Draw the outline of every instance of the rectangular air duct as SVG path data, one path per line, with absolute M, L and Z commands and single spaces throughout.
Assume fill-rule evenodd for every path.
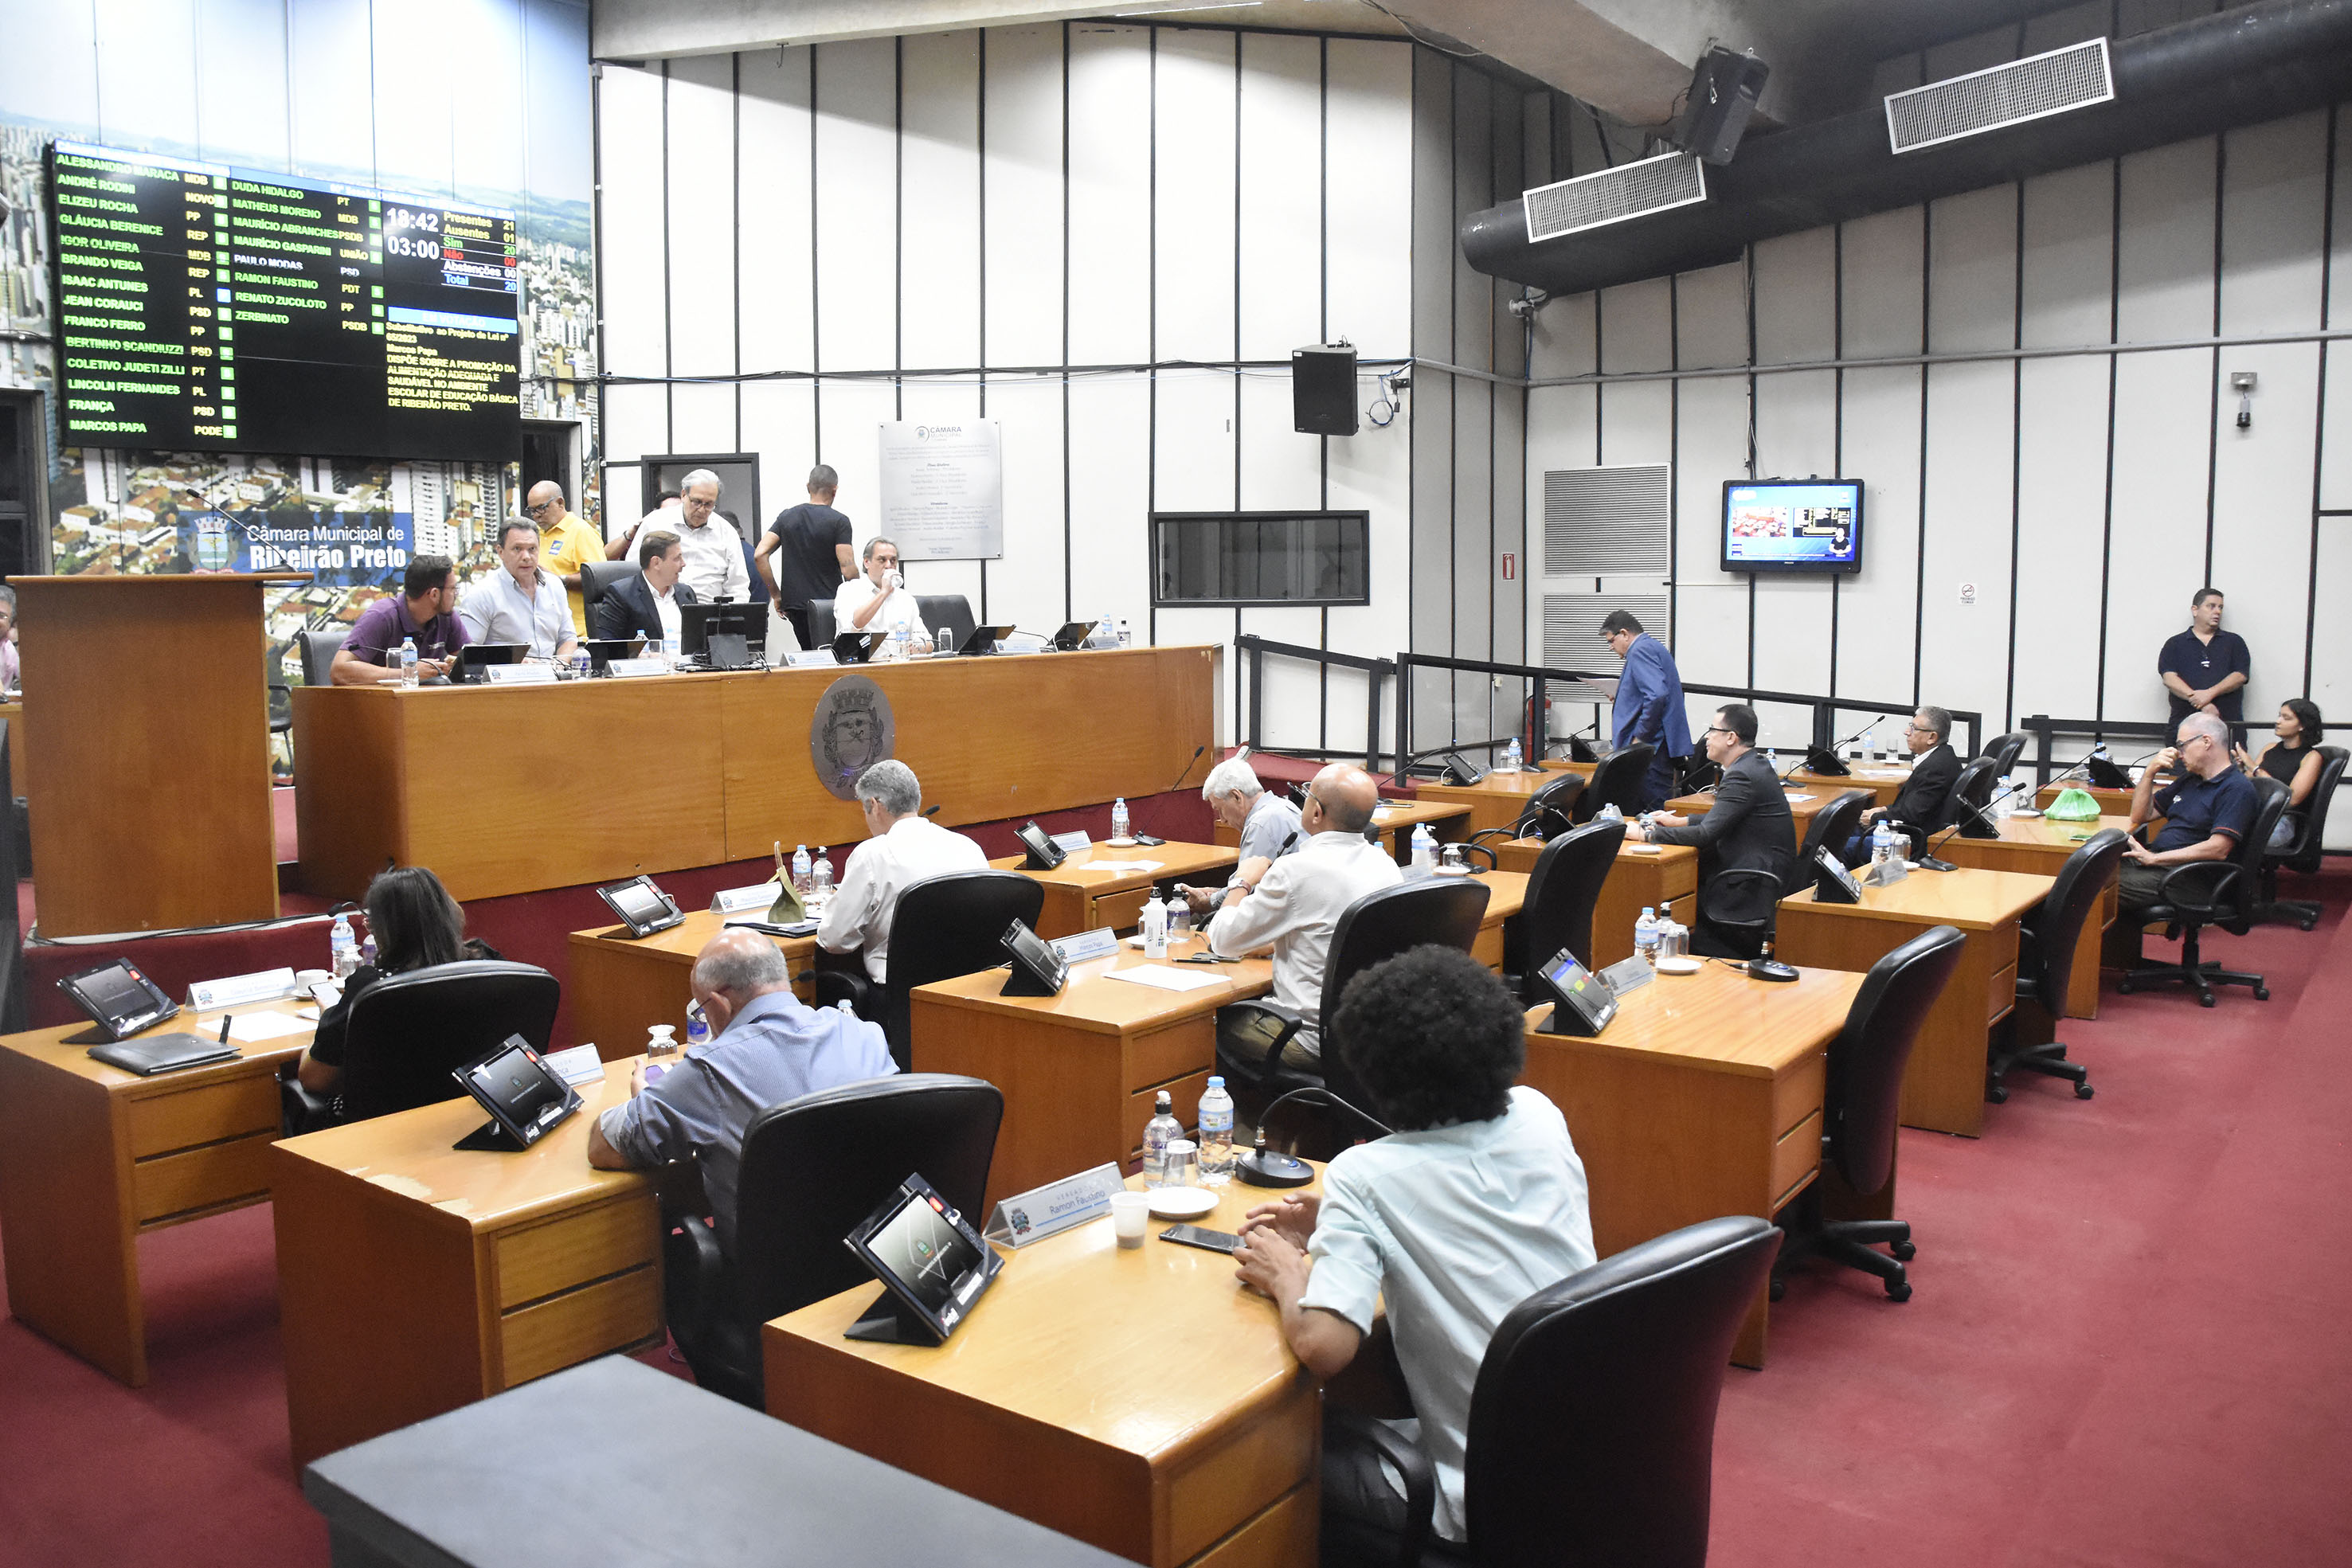
M 2102 37 L 1887 96 L 1884 105 L 1892 152 L 1898 154 L 2113 100 L 2115 92 L 2106 40 Z
M 1546 577 L 1648 575 L 1663 579 L 1668 571 L 1672 489 L 1670 466 L 1660 464 L 1553 470 L 1544 473 L 1544 573 Z
M 1697 158 L 1686 152 L 1670 152 L 1524 192 L 1521 201 L 1529 241 L 1547 240 L 1706 200 L 1704 167 Z

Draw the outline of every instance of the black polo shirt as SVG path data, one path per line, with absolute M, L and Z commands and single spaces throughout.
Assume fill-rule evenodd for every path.
M 2252 825 L 2258 799 L 2252 780 L 2232 766 L 2209 780 L 2191 775 L 2151 795 L 2151 808 L 2167 819 L 2165 827 L 2156 835 L 2150 848 L 2158 853 L 2200 844 L 2218 832 L 2241 842 Z
M 2200 640 L 2193 630 L 2184 630 L 2165 642 L 2158 661 L 2159 673 L 2177 674 L 2194 690 L 2204 690 L 2231 674 L 2250 674 L 2250 653 L 2243 640 L 2227 630 L 2217 630 L 2210 644 Z M 2221 718 L 2234 726 L 2242 721 L 2243 685 L 2216 697 L 2215 706 Z M 2174 726 L 2196 710 L 2168 687 L 2171 722 Z

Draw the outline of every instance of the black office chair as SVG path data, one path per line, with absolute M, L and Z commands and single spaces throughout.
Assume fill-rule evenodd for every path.
M 2115 880 L 2128 836 L 2121 830 L 2107 829 L 2093 834 L 2062 863 L 2050 894 L 2021 926 L 2015 985 L 2016 1003 L 1998 1028 L 1990 1056 L 1986 1096 L 1996 1103 L 2008 1098 L 2003 1078 L 2015 1067 L 2070 1081 L 2078 1098 L 2093 1097 L 2084 1065 L 2067 1060 L 2065 1045 L 2053 1038 L 2064 1010 L 2074 955 L 2087 919 L 2106 886 Z M 2019 1045 L 2020 1024 L 2029 1007 L 2034 1009 L 2037 1035 L 2046 1027 L 2053 1037 L 2042 1044 Z
M 1458 1547 L 1431 1534 L 1435 1477 L 1425 1454 L 1390 1427 L 1327 1404 L 1326 1466 L 1386 1458 L 1405 1479 L 1407 1528 L 1392 1534 L 1325 1505 L 1321 1559 L 1325 1563 L 1476 1564 L 1565 1568 L 1701 1568 L 1707 1557 L 1714 1431 L 1720 1392 L 1738 1331 L 1768 1275 L 1779 1235 L 1766 1220 L 1741 1215 L 1708 1220 L 1629 1248 L 1526 1298 L 1496 1328 L 1474 1385 L 1465 1458 L 1467 1542 Z
M 1901 1082 L 1918 1031 L 1958 963 L 1966 939 L 1957 928 L 1937 925 L 1906 942 L 1874 963 L 1850 1007 L 1845 1025 L 1829 1048 L 1822 1121 L 1823 1159 L 1848 1189 L 1864 1198 L 1882 1191 L 1893 1176 Z M 1903 1264 L 1916 1254 L 1907 1222 L 1894 1220 L 1825 1221 L 1822 1178 L 1815 1179 L 1775 1218 L 1789 1237 L 1773 1269 L 1772 1298 L 1780 1299 L 1787 1273 L 1801 1260 L 1816 1255 L 1881 1278 L 1887 1297 L 1901 1302 L 1913 1294 Z M 1888 1244 L 1892 1256 L 1876 1251 L 1876 1243 Z
M 808 601 L 805 610 L 809 636 L 809 647 L 813 649 L 830 647 L 835 636 L 835 620 L 834 612 L 834 601 L 831 598 Z
M 2161 884 L 2159 902 L 2133 917 L 2127 910 L 2123 916 L 2163 923 L 2181 932 L 2181 956 L 2178 965 L 2144 965 L 2128 969 L 2117 983 L 2126 995 L 2147 986 L 2176 982 L 2192 988 L 2203 1007 L 2215 1006 L 2214 985 L 2234 984 L 2249 987 L 2256 999 L 2268 1000 L 2269 994 L 2262 975 L 2223 969 L 2218 961 L 2202 961 L 2199 938 L 2209 925 L 2240 936 L 2251 930 L 2261 894 L 2261 869 L 2267 840 L 2287 806 L 2288 787 L 2267 776 L 2256 776 L 2257 806 L 2252 824 L 2235 855 L 2226 862 L 2194 862 L 2172 867 Z
M 331 684 L 331 667 L 335 654 L 342 647 L 350 633 L 350 626 L 338 624 L 325 627 L 306 627 L 297 632 L 294 640 L 299 652 L 305 686 L 323 687 Z
M 1229 1085 L 1271 1099 L 1297 1088 L 1322 1084 L 1357 1106 L 1368 1106 L 1369 1099 L 1330 1048 L 1329 1026 L 1348 981 L 1366 967 L 1425 943 L 1436 943 L 1469 952 L 1474 946 L 1491 894 L 1488 885 L 1469 876 L 1428 876 L 1373 891 L 1354 901 L 1339 917 L 1329 944 L 1318 1019 L 1322 1051 L 1321 1071 L 1307 1074 L 1281 1065 L 1282 1051 L 1305 1020 L 1302 1015 L 1265 997 L 1231 1003 L 1219 1010 L 1217 1061 Z M 1279 1032 L 1262 1061 L 1254 1062 L 1229 1053 L 1225 1041 L 1228 1029 L 1255 1014 L 1274 1019 Z
M 908 993 L 916 987 L 986 969 L 1008 962 L 1001 939 L 1015 918 L 1035 927 L 1043 903 L 1043 884 L 1020 872 L 992 869 L 944 874 L 915 883 L 901 890 L 893 907 L 885 981 L 874 986 L 860 967 L 849 970 L 818 969 L 814 975 L 815 1000 L 822 1007 L 847 998 L 857 1015 L 881 1024 L 902 1073 L 911 1069 Z
M 984 1196 L 1003 1105 L 998 1088 L 978 1079 L 949 1074 L 899 1074 L 818 1091 L 762 1110 L 746 1128 L 738 1177 L 732 1254 L 703 1218 L 688 1215 L 667 1228 L 665 1242 L 667 1317 L 678 1347 L 701 1388 L 757 1408 L 764 1404 L 761 1323 L 871 1280 L 871 1274 L 843 1241 L 910 1174 L 919 1174 L 977 1228 L 985 1223 Z
M 1835 795 L 1812 815 L 1799 848 L 1799 864 L 1812 865 L 1814 850 L 1825 845 L 1841 859 L 1846 858 L 1849 841 L 1859 833 L 1862 815 L 1875 803 L 1875 793 L 1865 789 L 1848 789 Z
M 2010 732 L 1995 737 L 1985 746 L 1979 756 L 1994 760 L 1995 765 L 1991 771 L 1995 779 L 2005 778 L 2011 773 L 2031 737 L 2028 732 Z
M 1549 841 L 1574 826 L 1574 804 L 1586 785 L 1583 778 L 1572 772 L 1563 772 L 1536 790 L 1513 823 L 1509 827 L 1481 830 L 1469 835 L 1468 843 L 1534 838 Z
M 289 1136 L 457 1098 L 466 1092 L 454 1075 L 458 1069 L 488 1054 L 513 1034 L 540 1050 L 548 1046 L 561 997 L 560 984 L 551 973 L 535 966 L 501 960 L 467 959 L 387 977 L 360 994 L 348 1010 L 341 1082 L 333 1099 L 310 1093 L 294 1077 L 290 1063 L 280 1081 L 283 1131 Z
M 954 641 L 953 645 L 960 648 L 978 626 L 969 600 L 963 594 L 918 595 L 916 602 L 924 625 L 935 637 L 941 626 L 949 627 Z
M 1572 814 L 1578 826 L 1591 820 L 1602 807 L 1614 803 L 1624 815 L 1636 815 L 1642 808 L 1645 779 L 1655 748 L 1647 743 L 1635 742 L 1611 754 L 1596 766 L 1590 782 L 1575 800 Z
M 1675 761 L 1678 780 L 1678 793 L 1693 794 L 1719 783 L 1722 773 L 1721 768 L 1708 759 L 1702 749 L 1695 749 L 1689 756 Z
M 265 690 L 268 729 L 271 737 L 273 783 L 290 774 L 290 742 L 283 768 L 276 749 L 278 738 L 290 734 L 292 720 L 291 686 L 283 674 L 278 660 L 272 656 L 265 674 Z
M 1529 875 L 1520 916 L 1507 928 L 1506 979 L 1516 977 L 1516 990 L 1529 1007 L 1544 999 L 1538 968 L 1565 947 L 1586 967 L 1592 967 L 1592 915 L 1599 894 L 1618 857 L 1626 829 L 1620 820 L 1590 822 L 1549 841 Z
M 597 614 L 601 601 L 614 586 L 640 570 L 635 561 L 634 550 L 626 559 L 583 562 L 581 570 L 583 604 L 591 636 L 599 636 Z
M 1694 955 L 1748 960 L 1760 956 L 1765 943 L 1773 937 L 1779 901 L 1811 880 L 1801 869 L 1794 884 L 1761 869 L 1736 868 L 1719 872 L 1699 888 L 1696 902 L 1696 922 L 1690 939 Z M 1764 917 L 1753 920 L 1730 919 L 1720 913 L 1723 892 L 1754 882 L 1769 888 L 1773 906 Z
M 1996 838 L 1997 831 L 1988 819 L 1991 795 L 2001 776 L 1995 758 L 1981 757 L 1964 762 L 1953 784 L 1948 810 L 1951 821 L 1958 822 L 1960 837 Z
M 2315 902 L 2284 900 L 2277 898 L 2277 875 L 2281 868 L 2314 875 L 2321 869 L 2326 820 L 2346 768 L 2347 747 L 2323 746 L 2316 748 L 2322 765 L 2313 791 L 2306 803 L 2297 834 L 2285 849 L 2266 852 L 2262 867 L 2260 900 L 2255 915 L 2258 922 L 2293 922 L 2305 931 L 2314 930 L 2323 907 Z

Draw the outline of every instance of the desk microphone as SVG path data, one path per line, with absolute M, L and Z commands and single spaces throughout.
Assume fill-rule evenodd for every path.
M 1182 785 L 1193 764 L 1197 762 L 1207 747 L 1204 743 L 1197 747 L 1181 771 L 1177 779 L 1169 788 L 1169 791 L 1172 791 Z M 1243 748 L 1236 757 L 1246 757 L 1247 752 L 1246 748 Z
M 1958 831 L 1973 820 L 1993 830 L 1992 836 L 1998 837 L 1998 827 L 1990 814 L 1990 809 L 2003 799 L 2021 792 L 2026 786 L 2017 783 L 2006 783 L 1990 796 L 1984 807 L 1962 804 L 1966 814 L 1935 836 L 1923 841 L 1919 863 L 1922 869 L 1944 871 L 1958 869 L 1953 865 L 1937 859 L 1932 852 L 1934 848 Z
M 1271 1102 L 1259 1116 L 1255 1149 L 1236 1162 L 1237 1177 L 1246 1185 L 1275 1188 L 1304 1186 L 1314 1179 L 1313 1170 L 1292 1153 L 1275 1153 L 1267 1148 L 1266 1127 L 1277 1109 L 1291 1101 L 1318 1101 L 1353 1122 L 1369 1137 L 1387 1136 L 1391 1128 L 1321 1085 L 1308 1085 L 1286 1092 Z
M 920 815 L 927 819 L 938 813 L 942 808 L 944 802 L 940 802 L 922 810 Z

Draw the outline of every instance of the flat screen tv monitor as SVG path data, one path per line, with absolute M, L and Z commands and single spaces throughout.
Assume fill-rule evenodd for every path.
M 1809 480 L 1728 481 L 1725 482 L 1721 566 L 1726 572 L 1798 574 L 1857 574 L 1862 566 L 1864 536 L 1864 485 L 1860 480 Z

